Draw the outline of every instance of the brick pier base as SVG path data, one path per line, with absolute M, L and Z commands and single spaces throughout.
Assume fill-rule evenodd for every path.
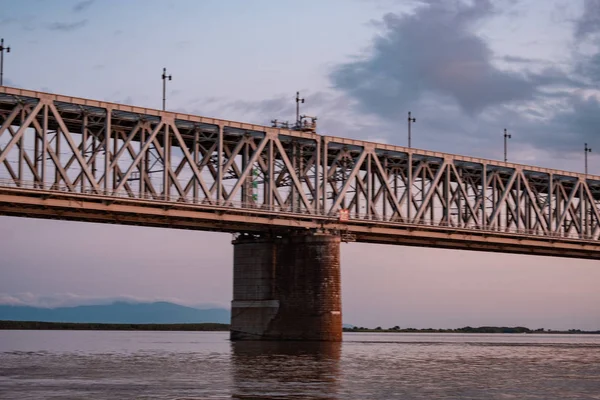
M 342 333 L 340 264 L 340 240 L 338 236 L 318 233 L 296 234 L 283 237 L 257 237 L 243 234 L 234 241 L 234 292 L 232 304 L 231 327 L 230 336 L 232 340 L 292 340 L 315 341 L 341 341 Z

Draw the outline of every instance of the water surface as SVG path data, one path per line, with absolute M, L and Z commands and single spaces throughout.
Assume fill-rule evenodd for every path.
M 456 334 L 349 333 L 344 335 L 344 343 L 317 343 L 229 342 L 226 332 L 30 331 L 0 331 L 0 399 L 280 399 L 600 399 L 600 336 L 588 335 Z

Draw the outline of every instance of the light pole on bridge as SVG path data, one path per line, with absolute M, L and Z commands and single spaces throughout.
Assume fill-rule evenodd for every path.
M 504 162 L 507 162 L 507 139 L 510 139 L 512 135 L 507 133 L 507 129 L 504 129 Z
M 0 86 L 4 85 L 3 84 L 3 65 L 4 53 L 6 50 L 6 53 L 10 53 L 10 47 L 4 47 L 4 38 L 0 39 Z
M 296 94 L 296 125 L 299 130 L 301 124 L 300 117 L 300 104 L 305 102 L 305 100 L 304 98 L 300 98 L 300 95 L 298 91 Z
M 416 118 L 415 118 L 411 116 L 411 112 L 409 110 L 408 115 L 408 148 L 411 148 L 411 124 L 416 122 Z
M 162 81 L 163 79 L 163 95 L 162 106 L 162 110 L 165 111 L 166 99 L 166 80 L 168 79 L 169 81 L 172 80 L 172 75 L 167 75 L 166 70 L 166 68 L 163 68 Z
M 588 153 L 591 153 L 592 149 L 590 148 L 588 148 L 588 144 L 586 142 L 585 145 L 584 149 L 585 167 L 585 175 L 589 174 L 588 173 Z

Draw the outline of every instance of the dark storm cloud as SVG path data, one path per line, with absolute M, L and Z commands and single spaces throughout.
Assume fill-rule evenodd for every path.
M 536 59 L 514 56 L 507 55 L 507 56 L 502 57 L 502 60 L 509 63 L 524 64 L 529 64 L 539 62 L 541 61 Z
M 91 6 L 94 2 L 94 0 L 86 0 L 79 2 L 73 7 L 73 11 L 76 12 L 81 12 L 85 10 Z
M 363 110 L 386 117 L 396 113 L 398 109 L 416 101 L 424 94 L 433 92 L 452 97 L 467 113 L 476 114 L 489 106 L 515 101 L 532 99 L 537 91 L 536 83 L 523 74 L 499 70 L 492 63 L 493 55 L 487 43 L 472 31 L 474 25 L 496 13 L 490 0 L 477 0 L 470 4 L 457 1 L 428 1 L 426 5 L 417 8 L 414 14 L 402 15 L 388 14 L 383 18 L 384 32 L 373 41 L 371 52 L 366 58 L 338 66 L 331 75 L 334 86 L 356 98 Z
M 596 0 L 584 0 L 584 9 L 581 18 L 576 22 L 575 27 L 575 35 L 576 39 L 584 39 L 588 36 L 600 32 L 600 1 Z
M 549 121 L 548 129 L 556 131 L 555 135 L 549 134 L 545 135 L 544 146 L 561 148 L 573 151 L 581 151 L 585 142 L 596 148 L 600 148 L 600 103 L 597 96 L 573 92 L 567 98 L 568 108 L 558 110 Z M 588 54 L 582 54 L 575 50 L 573 56 L 573 73 L 578 76 L 580 80 L 585 81 L 590 89 L 597 91 L 600 80 L 600 43 L 596 42 L 596 48 L 594 53 Z M 600 31 L 600 0 L 585 0 L 582 14 L 574 23 L 573 37 L 576 42 L 590 38 L 595 38 Z
M 359 111 L 381 118 L 381 136 L 391 143 L 404 145 L 406 141 L 406 112 L 410 109 L 417 118 L 413 131 L 413 146 L 477 156 L 501 158 L 502 131 L 506 128 L 513 132 L 512 145 L 517 149 L 537 149 L 553 156 L 566 157 L 579 152 L 585 141 L 600 148 L 600 137 L 595 131 L 600 124 L 600 106 L 594 97 L 586 97 L 589 89 L 595 89 L 600 79 L 600 54 L 585 58 L 575 52 L 569 64 L 554 64 L 548 60 L 505 55 L 495 56 L 486 41 L 475 33 L 475 28 L 500 12 L 488 0 L 463 1 L 425 1 L 411 14 L 401 15 L 387 14 L 380 25 L 381 32 L 373 41 L 369 53 L 363 57 L 338 66 L 330 76 L 334 87 L 353 100 Z M 585 14 L 575 24 L 574 37 L 600 31 L 591 15 L 600 2 L 587 2 Z M 495 65 L 495 61 L 509 63 L 522 72 L 503 71 Z
M 80 20 L 82 21 L 78 21 L 70 23 L 59 22 L 55 22 L 49 25 L 48 28 L 50 30 L 68 32 L 76 30 L 82 28 L 86 25 L 87 25 L 88 20 Z
M 583 147 L 584 141 L 597 147 L 600 147 L 600 103 L 597 98 L 592 96 L 585 98 L 578 96 L 574 96 L 571 100 L 572 108 L 557 113 L 548 124 L 560 133 L 556 135 L 547 135 L 546 140 L 551 140 L 550 145 L 555 144 L 567 150 L 578 151 Z

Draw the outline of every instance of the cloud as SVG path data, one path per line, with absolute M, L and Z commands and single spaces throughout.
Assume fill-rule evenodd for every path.
M 413 131 L 413 143 L 416 147 L 498 159 L 502 157 L 502 131 L 506 128 L 513 132 L 511 160 L 551 166 L 555 158 L 576 158 L 585 142 L 600 146 L 594 130 L 600 123 L 600 106 L 595 88 L 600 80 L 600 54 L 583 56 L 574 51 L 567 63 L 557 64 L 551 60 L 507 54 L 495 55 L 487 41 L 479 33 L 488 21 L 497 16 L 506 17 L 503 10 L 497 9 L 498 3 L 486 0 L 462 1 L 446 1 L 426 0 L 409 14 L 388 14 L 384 16 L 368 52 L 334 68 L 330 76 L 333 87 L 350 99 L 358 114 L 380 117 L 379 122 L 371 136 L 382 138 L 393 144 L 406 145 L 406 114 L 410 109 L 417 118 Z M 581 21 L 576 21 L 580 34 L 600 30 L 590 15 L 584 15 Z M 588 14 L 597 9 L 597 3 L 587 2 Z M 510 71 L 499 69 L 502 63 L 510 67 Z M 465 138 L 469 138 L 469 145 L 465 146 Z
M 12 24 L 16 24 L 20 26 L 22 30 L 31 31 L 35 31 L 35 21 L 36 17 L 32 15 L 25 15 L 18 18 L 8 17 L 0 18 L 0 26 L 4 27 Z
M 60 293 L 45 295 L 41 295 L 28 292 L 14 294 L 0 293 L 0 305 L 27 306 L 46 308 L 69 307 L 84 305 L 104 305 L 111 304 L 115 302 L 142 303 L 147 303 L 163 301 L 200 308 L 225 307 L 219 303 L 192 303 L 176 298 L 139 297 L 126 295 L 116 296 L 102 296 L 82 295 L 71 293 Z
M 81 12 L 89 8 L 94 2 L 94 0 L 85 0 L 76 4 L 73 8 L 73 12 Z
M 88 21 L 87 19 L 86 19 L 71 23 L 55 22 L 47 26 L 49 30 L 68 32 L 76 30 L 82 28 L 87 25 Z
M 5 26 L 9 25 L 10 24 L 17 22 L 17 19 L 16 19 L 12 17 L 2 17 L 4 18 L 0 18 L 0 25 Z
M 551 120 L 549 125 L 555 128 L 558 134 L 553 136 L 549 135 L 546 136 L 544 146 L 550 146 L 555 145 L 567 151 L 582 152 L 584 142 L 600 148 L 600 139 L 598 136 L 598 127 L 600 127 L 600 102 L 596 96 L 573 96 L 571 100 L 572 107 L 557 113 Z
M 566 78 L 557 70 L 548 69 L 538 74 L 501 70 L 493 64 L 495 57 L 487 42 L 475 32 L 477 25 L 498 14 L 489 0 L 476 0 L 469 4 L 457 0 L 445 2 L 430 0 L 410 14 L 386 14 L 382 21 L 383 30 L 373 41 L 369 53 L 358 59 L 336 66 L 330 76 L 334 87 L 357 99 L 360 110 L 389 118 L 396 116 L 399 110 L 406 110 L 420 99 L 432 94 L 441 95 L 458 104 L 463 111 L 470 115 L 475 115 L 490 107 L 510 103 L 517 104 L 537 98 L 540 94 L 540 86 L 562 84 Z M 509 62 L 522 64 L 535 61 L 513 56 L 504 59 Z
M 575 38 L 581 40 L 585 39 L 589 36 L 596 34 L 600 31 L 600 2 L 597 0 L 585 0 L 583 12 L 579 20 L 576 21 L 575 26 Z

